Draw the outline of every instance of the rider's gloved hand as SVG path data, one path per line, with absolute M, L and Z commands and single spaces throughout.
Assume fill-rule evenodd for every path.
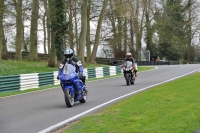
M 57 76 L 57 80 L 59 80 L 59 76 Z

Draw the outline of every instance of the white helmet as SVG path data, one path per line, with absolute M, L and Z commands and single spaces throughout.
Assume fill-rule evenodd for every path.
M 132 55 L 129 51 L 126 55 L 126 57 L 132 57 Z

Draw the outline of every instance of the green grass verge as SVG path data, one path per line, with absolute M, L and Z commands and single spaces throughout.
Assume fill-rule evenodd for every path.
M 48 67 L 47 66 L 47 62 L 39 62 L 23 61 L 6 60 L 2 60 L 2 63 L 0 65 L 0 76 L 6 76 L 22 74 L 35 73 L 45 72 L 49 72 L 58 70 L 58 68 Z
M 0 97 L 4 97 L 9 96 L 20 94 L 32 92 L 41 90 L 54 88 L 59 86 L 61 85 L 49 85 L 51 86 L 46 86 L 38 88 L 28 89 L 29 90 L 20 91 L 8 92 L 0 93 Z M 122 76 L 122 74 L 116 74 L 118 75 L 111 76 L 107 76 L 100 78 L 93 78 L 87 79 L 86 83 L 87 82 L 93 81 L 95 80 L 99 80 L 107 78 L 111 78 L 119 76 Z M 139 72 L 153 69 L 155 67 L 140 67 L 139 65 L 138 70 L 139 68 Z
M 200 128 L 200 95 L 199 97 L 200 91 L 200 72 L 184 77 L 168 83 L 163 84 L 145 91 L 138 93 L 131 97 L 127 98 L 92 115 L 83 118 L 73 124 L 66 130 L 62 133 L 70 133 L 74 132 L 79 133 L 191 133 Z
M 59 69 L 55 67 L 47 67 L 48 63 L 49 62 L 40 62 L 24 61 L 7 60 L 2 60 L 2 62 L 0 64 L 0 76 L 6 76 L 22 74 L 35 73 L 40 73 L 47 72 L 56 71 Z M 101 67 L 108 66 L 110 65 L 96 64 L 87 64 L 85 68 L 90 68 Z

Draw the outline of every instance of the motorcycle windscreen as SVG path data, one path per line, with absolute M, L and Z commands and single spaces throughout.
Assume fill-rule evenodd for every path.
M 129 68 L 129 70 L 132 66 L 132 62 L 130 61 L 126 61 L 125 63 L 124 61 L 124 66 L 125 68 Z
M 69 64 L 65 64 L 64 68 L 63 69 L 63 73 L 61 77 L 61 80 L 70 80 L 76 76 L 77 74 L 75 71 L 76 69 L 73 65 Z

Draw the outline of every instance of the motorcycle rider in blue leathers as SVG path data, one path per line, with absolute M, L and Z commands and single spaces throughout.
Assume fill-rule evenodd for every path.
M 61 63 L 59 69 L 63 69 L 65 64 L 67 63 L 65 62 L 67 62 L 72 65 L 76 67 L 76 74 L 77 72 L 81 80 L 85 86 L 85 90 L 86 89 L 86 85 L 85 84 L 86 78 L 83 74 L 83 71 L 84 69 L 81 62 L 78 58 L 74 56 L 74 53 L 72 49 L 68 48 L 64 51 L 64 58 Z M 59 79 L 59 76 L 56 78 Z

